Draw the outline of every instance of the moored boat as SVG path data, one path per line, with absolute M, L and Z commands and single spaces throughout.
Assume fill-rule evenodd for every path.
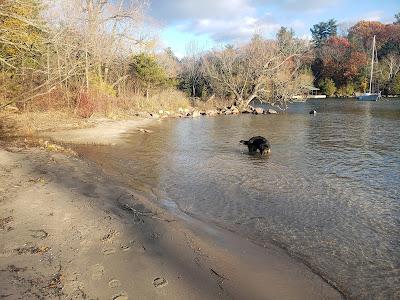
M 372 52 L 371 67 L 369 85 L 369 92 L 357 95 L 356 96 L 358 101 L 377 101 L 382 98 L 381 97 L 381 93 L 378 88 L 378 92 L 372 92 L 372 88 L 374 65 L 377 60 L 376 42 L 375 37 L 373 37 Z

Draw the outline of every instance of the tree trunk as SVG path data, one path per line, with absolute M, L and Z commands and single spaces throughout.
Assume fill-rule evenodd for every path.
M 88 56 L 88 52 L 87 47 L 86 45 L 85 54 L 85 70 L 86 84 L 86 88 L 88 92 L 89 86 L 89 71 Z

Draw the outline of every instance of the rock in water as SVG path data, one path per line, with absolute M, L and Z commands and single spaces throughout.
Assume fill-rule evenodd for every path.
M 276 110 L 272 109 L 268 109 L 267 112 L 269 114 L 278 114 Z
M 264 113 L 264 109 L 260 107 L 256 107 L 258 108 L 255 108 L 254 112 L 256 113 L 254 114 L 263 114 Z
M 207 113 L 206 114 L 209 116 L 214 116 L 218 114 L 217 110 L 209 110 L 205 112 Z
M 193 118 L 200 117 L 200 115 L 201 115 L 199 111 L 193 111 L 192 116 Z

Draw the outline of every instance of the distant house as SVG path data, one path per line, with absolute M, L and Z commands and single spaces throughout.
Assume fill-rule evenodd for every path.
M 320 93 L 320 89 L 316 87 L 312 86 L 306 86 L 305 89 L 309 92 L 302 95 L 296 95 L 292 97 L 292 100 L 298 100 L 315 99 L 322 99 L 326 98 L 326 95 Z
M 309 94 L 307 96 L 308 99 L 321 99 L 326 98 L 326 95 L 320 93 L 320 89 L 313 86 L 308 86 Z

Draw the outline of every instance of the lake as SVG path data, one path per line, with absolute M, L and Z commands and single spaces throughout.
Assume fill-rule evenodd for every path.
M 150 134 L 142 134 L 135 131 L 124 135 L 125 143 L 117 146 L 79 146 L 78 152 L 101 165 L 106 172 L 118 176 L 131 186 L 162 204 L 172 201 L 183 211 L 206 222 L 211 222 L 249 238 L 259 244 L 274 243 L 302 261 L 314 271 L 335 284 L 350 298 L 369 299 L 400 299 L 400 101 L 360 102 L 352 100 L 316 100 L 291 104 L 287 111 L 278 115 L 250 115 L 205 117 L 194 119 L 165 120 L 148 128 L 154 131 Z M 272 144 L 270 156 L 249 155 L 239 141 L 257 135 L 265 136 Z M 317 115 L 308 115 L 311 109 L 317 110 Z

